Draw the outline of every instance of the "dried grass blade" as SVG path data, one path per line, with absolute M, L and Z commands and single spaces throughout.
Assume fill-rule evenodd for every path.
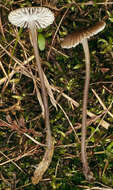
M 0 29 L 2 34 L 5 40 L 4 30 L 3 29 L 1 18 L 1 14 L 0 17 Z
M 103 108 L 103 109 L 108 111 L 107 112 L 113 119 L 113 114 L 109 111 L 103 102 L 94 89 L 92 89 L 93 92 L 96 97 Z
M 45 85 L 47 89 L 48 94 L 50 98 L 51 102 L 56 109 L 57 109 L 57 103 L 55 99 L 50 85 L 44 72 L 43 73 L 44 77 Z

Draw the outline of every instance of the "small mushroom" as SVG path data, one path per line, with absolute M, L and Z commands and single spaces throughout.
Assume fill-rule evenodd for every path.
M 16 26 L 19 27 L 29 28 L 32 40 L 32 44 L 34 49 L 34 52 L 36 60 L 39 76 L 41 85 L 42 93 L 42 97 L 44 106 L 45 110 L 44 108 L 45 114 L 44 112 L 46 130 L 47 134 L 46 140 L 47 148 L 44 155 L 42 162 L 39 164 L 34 173 L 34 177 L 32 177 L 32 180 L 33 184 L 37 184 L 39 182 L 50 163 L 52 158 L 54 148 L 53 143 L 53 139 L 51 134 L 49 116 L 49 112 L 47 96 L 46 87 L 45 87 L 43 71 L 41 65 L 39 57 L 39 53 L 37 45 L 37 29 L 44 28 L 45 28 L 54 22 L 54 15 L 48 8 L 42 7 L 26 7 L 24 8 L 20 8 L 15 10 L 11 12 L 10 13 L 8 17 L 9 21 Z
M 95 35 L 104 29 L 106 24 L 104 21 L 100 21 L 93 26 L 88 28 L 79 29 L 72 33 L 66 36 L 62 42 L 61 41 L 61 46 L 62 48 L 66 48 L 68 49 L 76 46 L 80 43 L 82 43 L 85 56 L 86 72 L 85 82 L 84 87 L 83 104 L 82 117 L 82 128 L 81 145 L 81 159 L 83 166 L 83 172 L 85 176 L 85 178 L 89 181 L 93 181 L 94 179 L 93 174 L 90 170 L 88 163 L 87 157 L 86 146 L 86 136 L 87 132 L 86 127 L 87 123 L 87 110 L 88 92 L 89 88 L 90 74 L 90 56 L 88 44 L 88 40 L 87 39 L 94 35 Z

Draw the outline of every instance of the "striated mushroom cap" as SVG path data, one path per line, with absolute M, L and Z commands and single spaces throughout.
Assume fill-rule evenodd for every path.
M 106 24 L 104 21 L 101 21 L 97 23 L 93 26 L 88 28 L 80 29 L 78 29 L 74 32 L 66 36 L 62 42 L 61 43 L 61 47 L 63 48 L 67 48 L 67 49 L 77 46 L 80 42 L 81 44 L 83 40 L 87 38 L 89 38 L 94 35 L 95 35 L 104 29 Z
M 8 16 L 9 21 L 14 25 L 18 27 L 22 27 L 27 28 L 25 27 L 31 28 L 29 27 L 34 26 L 39 29 L 41 28 L 45 28 L 51 24 L 53 23 L 54 19 L 54 15 L 51 11 L 50 9 L 43 7 L 26 7 L 24 8 L 20 8 L 10 12 L 10 14 Z

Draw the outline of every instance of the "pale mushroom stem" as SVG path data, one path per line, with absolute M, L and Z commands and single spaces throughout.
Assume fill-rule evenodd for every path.
M 85 176 L 88 181 L 92 181 L 94 178 L 93 179 L 93 174 L 90 170 L 88 163 L 86 147 L 87 145 L 86 146 L 86 142 L 87 128 L 86 130 L 87 124 L 87 110 L 88 94 L 89 89 L 90 75 L 90 55 L 89 50 L 88 43 L 87 39 L 84 39 L 82 42 L 83 47 L 85 55 L 85 60 L 86 70 L 86 74 L 84 88 L 83 102 L 82 119 L 82 129 L 81 146 L 81 158 L 83 166 L 83 172 Z
M 51 134 L 50 126 L 49 117 L 49 113 L 48 104 L 47 93 L 45 85 L 43 73 L 40 61 L 38 48 L 37 45 L 37 32 L 35 27 L 31 27 L 30 30 L 32 41 L 33 46 L 34 50 L 34 52 L 36 60 L 38 71 L 39 76 L 40 80 L 41 87 L 42 93 L 43 102 L 45 110 L 45 115 L 44 113 L 45 121 L 45 125 L 47 129 L 47 135 L 50 142 L 52 137 Z
M 44 107 L 44 116 L 45 120 L 46 134 L 46 142 L 47 146 L 46 151 L 44 155 L 43 159 L 40 163 L 35 170 L 34 175 L 32 178 L 33 185 L 34 184 L 38 184 L 38 183 L 41 179 L 43 175 L 49 166 L 49 165 L 51 162 L 53 154 L 54 149 L 54 145 L 53 140 L 51 133 L 49 117 L 49 113 L 48 102 L 46 89 L 44 81 L 44 77 L 40 61 L 38 48 L 37 45 L 37 32 L 35 27 L 31 26 L 30 29 L 32 41 L 33 49 L 34 47 L 34 52 L 36 60 L 38 71 L 39 76 L 41 85 L 42 95 Z

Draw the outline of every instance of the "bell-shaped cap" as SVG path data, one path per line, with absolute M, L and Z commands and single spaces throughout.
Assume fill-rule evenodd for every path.
M 51 24 L 53 23 L 54 19 L 54 15 L 50 9 L 43 7 L 26 7 L 24 8 L 20 8 L 10 12 L 10 14 L 8 16 L 9 21 L 14 25 L 18 27 L 24 27 L 24 28 L 26 27 L 31 28 L 29 27 L 34 26 L 39 29 L 41 28 L 45 28 Z
M 104 21 L 101 21 L 97 23 L 93 26 L 88 28 L 80 29 L 78 29 L 74 32 L 66 36 L 62 42 L 61 43 L 61 47 L 63 48 L 67 48 L 67 49 L 77 46 L 80 42 L 81 44 L 83 40 L 87 38 L 89 38 L 94 35 L 95 35 L 104 29 L 106 24 Z

